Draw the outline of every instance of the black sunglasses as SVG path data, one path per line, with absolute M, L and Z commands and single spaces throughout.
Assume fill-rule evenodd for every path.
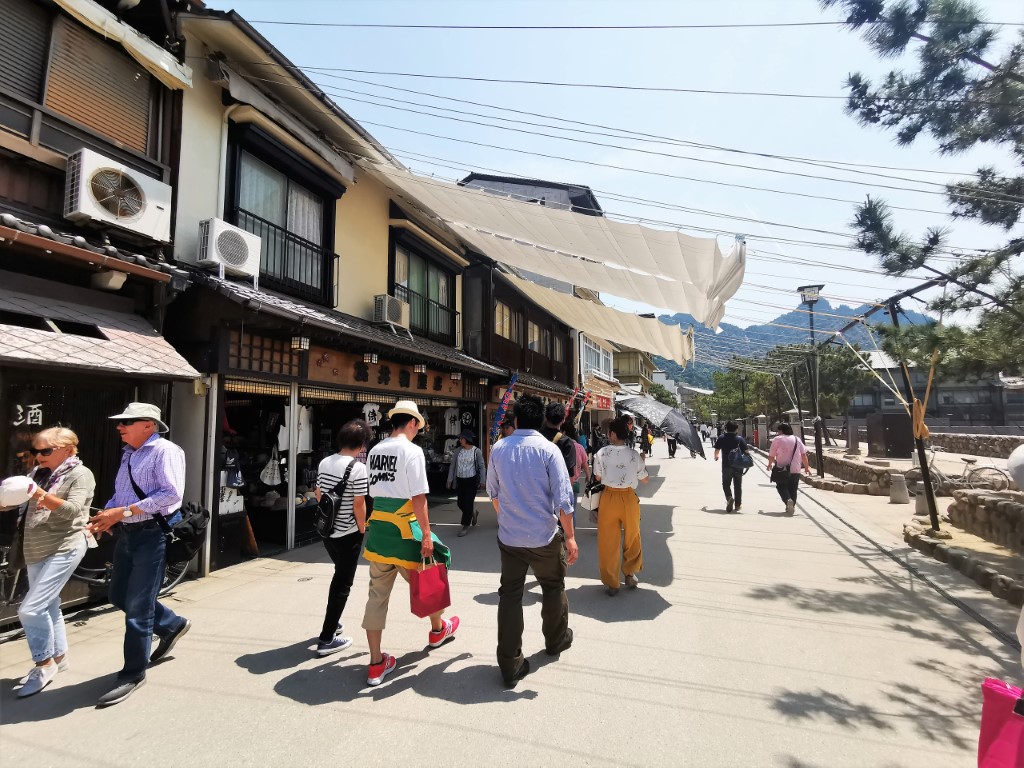
M 57 448 L 51 447 L 40 449 L 30 447 L 28 450 L 30 454 L 34 456 L 39 455 L 46 457 L 50 456 Z
M 131 426 L 135 424 L 140 421 L 144 421 L 146 419 L 123 419 L 121 420 L 117 420 L 115 423 L 116 426 Z

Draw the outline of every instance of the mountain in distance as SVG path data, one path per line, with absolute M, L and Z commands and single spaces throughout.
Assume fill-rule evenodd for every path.
M 697 349 L 721 356 L 721 365 L 694 361 L 685 369 L 673 361 L 654 356 L 655 364 L 676 382 L 707 389 L 713 388 L 712 372 L 725 369 L 733 353 L 748 357 L 761 357 L 773 346 L 791 344 L 807 344 L 810 340 L 808 313 L 796 309 L 780 315 L 769 324 L 753 325 L 743 328 L 723 322 L 714 340 L 706 337 L 715 332 L 699 323 L 691 315 L 684 313 L 660 316 L 659 320 L 668 325 L 679 325 L 684 331 L 692 324 L 695 330 L 695 342 Z M 868 304 L 852 307 L 845 305 L 834 307 L 824 298 L 815 303 L 815 338 L 820 343 L 826 338 L 819 332 L 839 330 L 851 320 L 864 314 L 872 307 Z M 843 335 L 851 343 L 863 349 L 875 349 L 862 323 Z M 935 321 L 926 315 L 905 309 L 900 319 L 901 324 L 927 324 Z M 888 313 L 878 311 L 867 321 L 872 325 L 889 324 Z

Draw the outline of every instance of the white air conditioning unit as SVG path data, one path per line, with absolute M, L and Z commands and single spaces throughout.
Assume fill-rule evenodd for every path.
M 170 229 L 172 190 L 170 186 L 89 149 L 81 149 L 68 157 L 65 191 L 64 217 L 70 220 L 81 223 L 89 222 L 113 226 L 165 243 L 170 241 Z
M 406 302 L 386 294 L 374 296 L 374 322 L 408 329 L 410 324 L 410 305 Z
M 229 224 L 221 219 L 213 218 L 200 222 L 199 241 L 197 260 L 198 266 L 215 266 L 232 275 L 248 277 L 258 277 L 260 267 L 261 237 Z

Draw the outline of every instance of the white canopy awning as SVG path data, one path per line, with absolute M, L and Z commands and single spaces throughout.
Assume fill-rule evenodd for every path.
M 509 274 L 502 274 L 503 278 L 532 301 L 568 325 L 587 334 L 604 338 L 612 342 L 661 356 L 683 365 L 693 358 L 693 340 L 691 335 L 682 333 L 679 326 L 667 325 L 654 318 L 644 318 L 555 291 Z
M 692 237 L 673 230 L 662 230 L 548 207 L 496 195 L 486 191 L 419 176 L 396 169 L 374 168 L 398 195 L 448 224 L 463 240 L 492 259 L 548 277 L 656 307 L 692 314 L 698 321 L 715 328 L 724 314 L 726 302 L 743 283 L 745 246 L 739 238 L 729 255 L 723 255 L 715 239 Z

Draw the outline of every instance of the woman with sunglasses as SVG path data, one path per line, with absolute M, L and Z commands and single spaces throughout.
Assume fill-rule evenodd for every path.
M 67 668 L 67 641 L 60 599 L 61 591 L 84 556 L 87 546 L 86 524 L 96 484 L 93 474 L 77 455 L 78 437 L 71 429 L 56 427 L 41 431 L 34 436 L 31 451 L 37 465 L 30 475 L 38 487 L 26 506 L 23 543 L 29 586 L 18 612 L 35 665 L 21 682 L 17 695 L 21 699 L 39 692 L 49 684 L 57 673 Z

